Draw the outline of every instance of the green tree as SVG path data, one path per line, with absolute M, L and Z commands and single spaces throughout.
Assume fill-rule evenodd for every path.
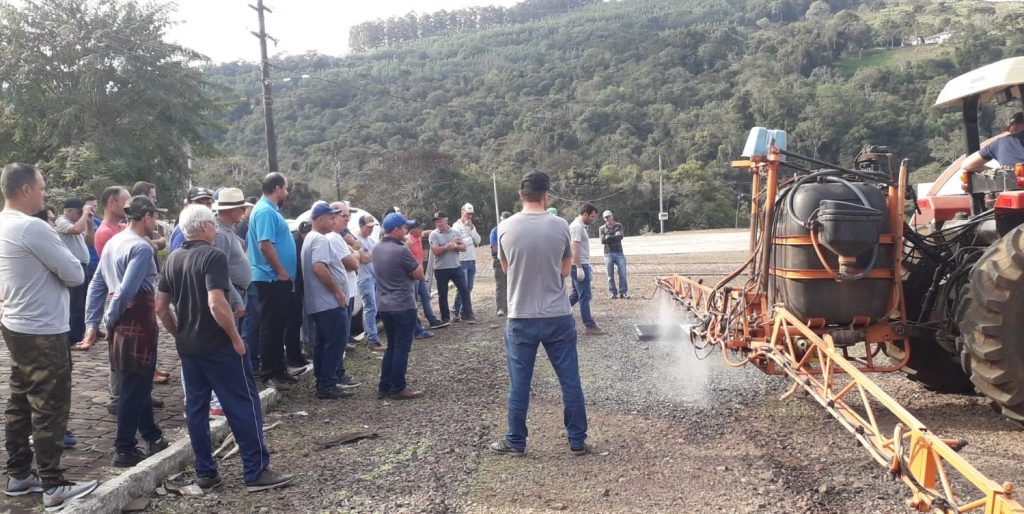
M 189 157 L 206 155 L 213 150 L 205 135 L 218 130 L 207 116 L 215 109 L 202 73 L 191 63 L 204 61 L 204 56 L 163 40 L 170 23 L 167 7 L 110 0 L 86 3 L 73 0 L 29 0 L 20 8 L 0 3 L 0 103 L 4 108 L 3 122 L 13 124 L 13 137 L 0 147 L 3 161 L 37 162 L 51 172 L 50 186 L 57 189 L 98 189 L 113 181 L 127 184 L 142 179 L 156 183 L 166 197 L 182 196 L 189 182 Z

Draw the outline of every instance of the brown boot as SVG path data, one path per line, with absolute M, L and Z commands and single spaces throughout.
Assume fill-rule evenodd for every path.
M 410 400 L 418 398 L 423 395 L 423 391 L 416 391 L 406 388 L 401 391 L 392 394 L 388 396 L 389 399 L 396 400 Z
M 596 325 L 592 327 L 585 327 L 585 334 L 589 336 L 593 336 L 604 335 L 607 333 L 601 329 Z

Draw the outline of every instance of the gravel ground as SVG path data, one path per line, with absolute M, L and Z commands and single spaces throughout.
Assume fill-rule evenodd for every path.
M 686 322 L 668 301 L 654 294 L 653 276 L 674 272 L 721 277 L 743 259 L 743 253 L 707 253 L 670 256 L 636 256 L 630 262 L 632 300 L 609 300 L 603 289 L 603 266 L 599 266 L 593 315 L 609 335 L 579 338 L 580 363 L 595 454 L 573 458 L 565 442 L 557 380 L 543 357 L 537 363 L 530 414 L 531 435 L 527 456 L 518 459 L 488 453 L 485 444 L 504 435 L 507 379 L 501 342 L 501 320 L 493 315 L 493 283 L 487 266 L 481 266 L 474 298 L 479 325 L 456 324 L 436 332 L 437 338 L 415 342 L 409 371 L 411 386 L 425 390 L 424 398 L 406 403 L 377 400 L 374 393 L 380 358 L 360 348 L 348 353 L 347 368 L 364 382 L 355 398 L 334 402 L 316 401 L 307 385 L 289 394 L 267 421 L 285 421 L 268 433 L 273 468 L 298 475 L 293 487 L 248 495 L 241 482 L 239 460 L 231 459 L 221 468 L 227 484 L 219 491 L 199 498 L 155 498 L 150 508 L 162 512 L 520 512 L 905 512 L 906 488 L 890 478 L 818 404 L 800 395 L 787 401 L 778 400 L 789 384 L 786 378 L 765 376 L 754 368 L 728 369 L 717 353 L 703 360 L 684 341 L 636 342 L 633 331 L 636 322 Z M 877 382 L 940 435 L 966 438 L 971 444 L 961 453 L 993 480 L 1024 483 L 1023 439 L 1020 430 L 995 414 L 983 398 L 937 395 L 926 391 L 897 374 L 876 377 Z M 346 431 L 376 431 L 380 437 L 326 450 L 319 445 Z

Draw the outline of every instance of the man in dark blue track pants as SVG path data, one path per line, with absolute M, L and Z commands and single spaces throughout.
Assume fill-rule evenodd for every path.
M 182 211 L 179 221 L 187 241 L 169 256 L 160 275 L 156 303 L 157 314 L 167 331 L 173 335 L 181 361 L 187 408 L 187 427 L 194 452 L 198 484 L 204 491 L 222 484 L 216 462 L 213 458 L 209 422 L 210 393 L 215 392 L 240 449 L 244 479 L 248 490 L 252 492 L 284 486 L 294 480 L 293 476 L 276 473 L 269 469 L 269 453 L 263 439 L 261 405 L 250 359 L 246 357 L 246 347 L 239 334 L 227 297 L 231 285 L 226 256 L 211 245 L 217 233 L 217 223 L 211 210 L 201 205 L 189 205 Z

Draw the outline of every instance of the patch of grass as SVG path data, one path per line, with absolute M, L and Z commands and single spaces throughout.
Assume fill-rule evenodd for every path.
M 377 468 L 361 476 L 360 479 L 367 481 L 374 481 L 388 474 L 398 465 L 424 455 L 430 446 L 430 441 L 426 439 L 421 439 L 415 443 L 407 446 L 399 452 L 390 454 L 383 456 Z
M 835 67 L 848 74 L 852 74 L 862 68 L 882 68 L 920 60 L 937 56 L 946 50 L 948 45 L 927 45 L 911 46 L 889 49 L 873 49 L 864 51 L 861 57 L 841 59 L 835 62 Z

